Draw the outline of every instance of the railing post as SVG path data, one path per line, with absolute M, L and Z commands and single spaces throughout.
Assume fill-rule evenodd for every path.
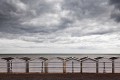
M 45 68 L 45 73 L 48 73 L 48 62 L 46 60 L 44 64 Z
M 26 73 L 29 73 L 29 62 L 30 61 L 26 60 Z
M 80 68 L 81 74 L 83 72 L 82 69 L 82 61 L 80 61 Z
M 103 73 L 106 73 L 106 71 L 105 68 L 106 70 L 105 63 L 106 62 L 103 62 Z
M 10 61 L 10 72 L 12 72 L 12 61 Z
M 112 60 L 112 73 L 114 73 L 114 67 L 115 69 L 114 64 L 114 60 Z
M 103 58 L 104 57 L 102 57 L 93 58 L 96 60 L 96 73 L 99 73 L 99 60 Z
M 110 57 L 112 58 L 108 58 L 112 60 L 112 73 L 115 73 L 115 60 L 119 58 L 120 57 Z
M 7 64 L 7 73 L 11 73 L 12 71 L 12 61 L 10 60 L 15 59 L 11 57 L 7 57 L 5 58 L 1 58 L 5 60 L 6 60 Z
M 72 73 L 74 73 L 74 62 L 72 60 Z
M 26 73 L 29 73 L 29 62 L 30 58 L 26 57 L 22 57 L 24 58 L 19 58 L 25 61 L 26 65 L 26 70 L 25 68 Z
M 11 68 L 10 64 L 10 60 L 7 60 L 7 72 L 10 73 L 11 72 L 10 68 L 11 70 L 10 66 Z
M 99 60 L 97 60 L 96 63 L 96 73 L 99 73 Z
M 63 61 L 63 73 L 66 73 L 66 61 Z
M 42 62 L 41 73 L 43 73 L 43 64 L 44 64 L 42 60 Z

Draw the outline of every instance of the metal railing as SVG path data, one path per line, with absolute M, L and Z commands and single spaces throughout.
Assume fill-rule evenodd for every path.
M 89 58 L 87 58 L 83 60 L 76 58 L 70 58 L 69 61 L 67 57 L 67 59 L 62 59 L 61 57 L 61 61 L 58 61 L 58 59 L 55 59 L 55 61 L 52 61 L 48 59 L 44 60 L 35 59 L 38 60 L 36 61 L 35 61 L 29 58 L 25 58 L 21 60 L 20 58 L 21 61 L 14 61 L 15 58 L 11 58 L 9 57 L 7 58 L 2 58 L 0 62 L 0 72 L 3 73 L 1 72 L 14 73 L 36 73 L 34 72 L 41 73 L 120 73 L 120 62 L 117 62 L 109 59 L 108 58 L 109 62 L 105 61 L 100 62 L 97 60 Z M 87 61 L 89 62 L 86 62 Z

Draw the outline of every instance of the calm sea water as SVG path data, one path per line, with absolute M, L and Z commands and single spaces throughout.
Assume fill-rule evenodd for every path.
M 107 58 L 112 57 L 120 57 L 120 54 L 73 54 L 75 53 L 71 54 L 62 54 L 64 53 L 60 54 L 56 53 L 58 54 L 19 54 L 15 53 L 17 54 L 0 54 L 0 57 L 28 57 L 32 58 L 39 57 L 44 57 L 48 58 L 55 57 L 79 57 L 77 58 L 87 57 L 87 56 L 91 58 L 99 57 L 103 57 Z

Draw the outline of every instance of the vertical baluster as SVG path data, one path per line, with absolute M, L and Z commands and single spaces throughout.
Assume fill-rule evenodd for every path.
M 99 60 L 103 58 L 104 57 L 102 57 L 93 58 L 96 60 L 96 73 L 99 73 Z
M 11 61 L 7 60 L 7 72 L 10 73 L 10 62 Z
M 66 73 L 66 61 L 63 61 L 63 73 Z
M 114 73 L 114 60 L 112 60 L 112 73 Z
M 72 60 L 72 73 L 74 73 L 74 62 Z
M 106 71 L 105 68 L 106 70 L 105 63 L 106 62 L 103 62 L 103 73 L 106 73 Z
M 41 66 L 42 70 L 41 68 L 41 73 L 43 73 L 43 64 L 44 64 L 42 60 L 42 68 Z
M 45 73 L 48 73 L 48 62 L 46 60 L 44 66 L 45 64 Z
M 25 61 L 26 65 L 26 70 L 25 68 L 26 73 L 29 73 L 29 62 L 30 58 L 26 57 L 22 57 L 24 58 L 19 58 Z
M 26 73 L 29 73 L 29 62 L 30 61 L 26 60 Z
M 115 59 L 118 59 L 120 57 L 110 57 L 112 58 L 108 58 L 112 60 L 112 73 L 115 73 Z
M 10 61 L 10 72 L 12 72 L 12 61 Z
M 12 69 L 11 61 L 13 59 L 15 58 L 10 57 L 5 57 L 7 58 L 1 58 L 5 60 L 6 60 L 7 64 L 7 73 L 13 72 L 12 71 L 11 67 Z
M 97 60 L 96 63 L 96 73 L 99 73 L 99 60 Z
M 81 66 L 80 64 L 81 67 L 80 68 L 81 74 L 82 72 L 82 68 L 83 70 L 82 65 L 82 61 L 80 61 Z

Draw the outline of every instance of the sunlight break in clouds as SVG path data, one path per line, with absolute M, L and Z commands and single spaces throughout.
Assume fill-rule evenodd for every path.
M 30 53 L 119 53 L 120 51 L 120 22 L 120 1 L 118 0 L 1 0 L 0 3 L 0 53 Z

